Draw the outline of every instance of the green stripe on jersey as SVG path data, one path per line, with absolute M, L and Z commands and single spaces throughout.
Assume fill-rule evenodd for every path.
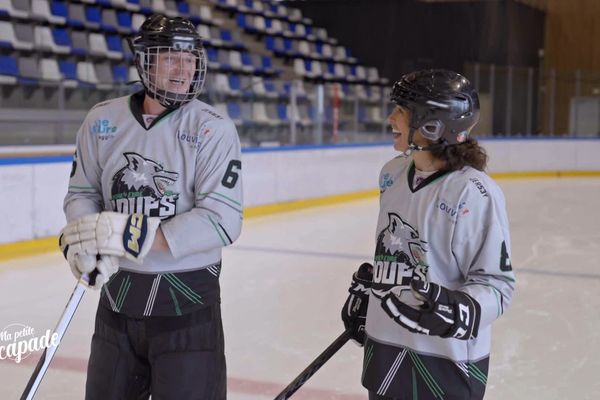
M 172 274 L 165 274 L 164 276 L 169 282 L 172 286 L 188 299 L 195 304 L 204 304 L 201 300 L 202 298 L 199 294 L 195 292 L 181 281 L 178 277 Z
M 420 375 L 435 398 L 443 399 L 444 392 L 428 370 L 418 355 L 412 351 L 408 351 L 409 355 L 412 359 L 413 363 Z
M 130 277 L 128 274 L 121 282 L 121 283 L 118 294 L 117 293 L 116 304 L 117 310 L 120 311 L 124 302 L 126 296 L 131 286 Z
M 236 205 L 241 206 L 241 203 L 229 197 L 218 192 L 216 192 L 212 191 L 214 192 L 200 193 L 197 195 L 207 197 L 211 195 L 212 194 L 219 196 L 227 200 L 228 200 Z
M 467 366 L 469 372 L 474 378 L 480 382 L 485 386 L 487 383 L 487 376 L 474 364 L 468 363 Z
M 182 315 L 181 309 L 180 308 L 179 303 L 175 294 L 172 288 L 173 287 L 169 287 L 169 291 L 173 301 L 175 308 L 176 315 Z
M 418 400 L 418 388 L 416 376 L 414 368 L 411 368 L 412 374 L 412 400 Z

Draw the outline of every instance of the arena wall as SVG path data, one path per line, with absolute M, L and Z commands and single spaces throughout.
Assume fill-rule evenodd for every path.
M 286 148 L 243 149 L 243 177 L 246 214 L 259 216 L 261 207 L 273 210 L 274 205 L 284 210 L 285 206 L 322 199 L 321 204 L 355 197 L 376 195 L 379 171 L 383 164 L 396 155 L 389 142 L 372 144 L 327 146 L 302 146 Z M 0 242 L 4 244 L 55 236 L 65 223 L 62 208 L 62 203 L 67 187 L 71 164 L 71 147 L 60 147 L 61 155 L 47 155 L 52 148 L 36 148 L 28 147 L 24 150 L 17 148 L 4 148 L 0 154 L 0 176 L 2 221 L 0 231 Z M 600 176 L 600 139 L 493 139 L 481 141 L 490 155 L 489 172 L 496 177 L 537 177 L 566 175 L 583 176 Z

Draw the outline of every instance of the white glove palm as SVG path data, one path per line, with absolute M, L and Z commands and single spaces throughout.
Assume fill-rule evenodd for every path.
M 98 272 L 94 284 L 89 286 L 95 289 L 99 289 L 118 269 L 118 258 L 114 256 L 110 256 L 106 255 L 102 256 L 75 253 L 75 248 L 78 246 L 73 247 L 66 244 L 64 240 L 64 235 L 61 235 L 59 241 L 60 248 L 68 262 L 72 273 L 77 280 L 81 279 L 82 275 L 90 275 L 95 269 Z
M 97 289 L 101 288 L 104 284 L 108 282 L 109 278 L 118 271 L 118 257 L 106 255 L 103 255 L 97 260 L 95 268 L 98 272 L 94 285 L 90 285 L 92 288 Z
M 130 215 L 107 211 L 100 213 L 89 215 L 76 220 L 69 224 L 61 231 L 62 243 L 68 247 L 68 251 L 77 254 L 96 255 L 96 254 L 120 257 L 125 257 L 137 263 L 141 263 L 151 247 L 160 222 L 160 218 L 152 218 L 139 214 Z

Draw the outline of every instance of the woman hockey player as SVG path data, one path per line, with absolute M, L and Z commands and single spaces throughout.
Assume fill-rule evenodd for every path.
M 132 399 L 218 399 L 226 399 L 226 373 L 220 306 L 219 279 L 222 247 L 231 244 L 240 234 L 242 219 L 242 197 L 240 145 L 234 123 L 197 98 L 205 80 L 206 59 L 200 38 L 193 24 L 185 19 L 153 15 L 145 21 L 131 43 L 137 69 L 144 87 L 143 92 L 99 103 L 91 109 L 79 131 L 70 182 L 64 205 L 68 224 L 61 233 L 60 245 L 76 277 L 98 270 L 95 287 L 102 289 L 91 346 L 85 398 L 89 400 Z
M 447 70 L 425 70 L 406 75 L 393 85 L 391 100 L 396 105 L 388 119 L 394 134 L 394 146 L 401 154 L 384 165 L 380 175 L 380 209 L 373 266 L 364 263 L 354 275 L 349 297 L 342 311 L 342 318 L 355 339 L 364 344 L 363 385 L 369 390 L 369 399 L 417 399 L 474 400 L 483 398 L 487 382 L 492 322 L 502 315 L 510 303 L 515 282 L 510 259 L 510 240 L 504 197 L 500 189 L 484 171 L 487 159 L 485 152 L 469 134 L 479 117 L 478 95 L 465 77 Z

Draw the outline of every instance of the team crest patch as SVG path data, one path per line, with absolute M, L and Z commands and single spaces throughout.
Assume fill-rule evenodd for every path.
M 123 213 L 129 214 L 138 213 L 153 217 L 168 218 L 176 215 L 176 206 L 179 195 L 169 189 L 178 179 L 179 173 L 167 170 L 159 163 L 134 152 L 123 153 L 126 162 L 125 166 L 116 172 L 112 179 L 111 196 L 111 202 L 114 210 Z
M 426 263 L 425 254 L 427 250 L 427 242 L 420 239 L 418 231 L 405 221 L 398 215 L 394 213 L 388 213 L 389 224 L 378 234 L 372 288 L 372 293 L 380 299 L 391 291 L 400 297 L 402 291 L 410 290 L 410 283 L 414 276 L 422 280 L 427 280 L 426 276 L 428 267 Z

